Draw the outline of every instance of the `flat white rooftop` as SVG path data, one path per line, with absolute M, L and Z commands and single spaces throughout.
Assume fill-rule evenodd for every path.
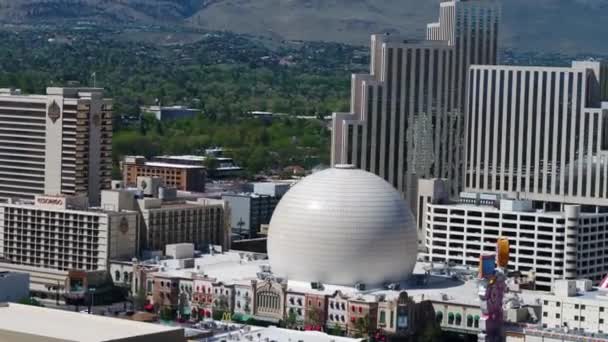
M 426 263 L 418 262 L 413 273 L 414 277 L 401 283 L 400 290 L 390 290 L 382 288 L 370 288 L 360 291 L 353 287 L 324 284 L 322 289 L 313 289 L 311 282 L 287 279 L 288 290 L 292 292 L 331 295 L 339 291 L 344 295 L 354 299 L 366 302 L 375 302 L 378 296 L 383 296 L 388 300 L 397 298 L 401 291 L 407 291 L 408 295 L 418 301 L 427 300 L 448 302 L 474 306 L 480 306 L 476 279 L 463 280 L 455 279 L 451 276 L 434 274 L 429 276 L 425 284 L 417 284 L 415 277 L 422 277 L 430 266 Z M 223 254 L 205 255 L 195 259 L 195 268 L 177 269 L 167 269 L 154 273 L 155 275 L 168 278 L 192 279 L 193 274 L 204 275 L 228 284 L 248 284 L 256 278 L 261 266 L 269 265 L 269 259 L 249 260 L 240 256 L 238 252 L 231 251 Z M 453 268 L 451 274 L 475 272 L 476 268 L 469 270 Z
M 183 329 L 179 328 L 143 323 L 122 319 L 105 317 L 39 307 L 11 303 L 7 304 L 0 304 L 0 341 L 33 341 L 32 337 L 38 337 L 34 340 L 84 341 L 91 342 L 112 341 L 126 339 L 130 341 L 159 341 L 180 342 L 185 341 Z

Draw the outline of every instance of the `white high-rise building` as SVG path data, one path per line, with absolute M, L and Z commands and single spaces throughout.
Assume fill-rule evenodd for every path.
M 509 269 L 528 273 L 534 278 L 537 289 L 549 290 L 554 280 L 584 278 L 598 282 L 608 271 L 605 250 L 608 245 L 608 212 L 582 212 L 582 205 L 565 205 L 559 210 L 546 211 L 534 209 L 533 201 L 526 200 L 508 199 L 502 195 L 482 193 L 461 193 L 458 202 L 450 202 L 439 188 L 443 186 L 442 181 L 432 180 L 423 180 L 420 185 L 421 193 L 420 203 L 425 203 L 425 210 L 418 214 L 424 218 L 424 240 L 426 251 L 424 258 L 432 262 L 477 267 L 481 256 L 495 253 L 497 240 L 502 237 L 510 241 L 510 256 Z
M 47 88 L 47 95 L 22 95 L 18 90 L 0 89 L 0 198 L 11 198 L 34 199 L 35 195 L 50 194 L 85 195 L 94 204 L 98 204 L 101 189 L 110 188 L 111 172 L 112 105 L 110 100 L 104 99 L 102 89 L 84 88 Z
M 451 193 L 455 194 L 462 188 L 464 124 L 466 73 L 471 64 L 497 64 L 500 6 L 495 0 L 456 0 L 441 2 L 439 21 L 428 25 L 426 40 L 418 41 L 383 35 L 373 35 L 371 43 L 371 69 L 369 74 L 360 74 L 352 76 L 351 105 L 350 113 L 336 113 L 333 118 L 332 147 L 332 164 L 352 164 L 361 169 L 376 173 L 394 186 L 415 206 L 417 182 L 419 178 L 438 177 L 450 179 Z
M 590 61 L 572 63 L 572 67 L 472 66 L 469 75 L 469 87 L 467 113 L 467 135 L 465 187 L 467 191 L 502 193 L 517 198 L 522 198 L 542 202 L 556 202 L 608 206 L 608 64 Z
M 130 259 L 137 255 L 139 217 L 137 211 L 115 211 L 88 207 L 86 197 L 76 196 L 36 196 L 33 204 L 16 201 L 6 204 L 0 204 L 0 271 L 12 271 L 29 273 L 31 278 L 30 290 L 38 292 L 47 292 L 51 286 L 60 286 L 66 293 L 75 292 L 82 296 L 82 286 L 73 285 L 86 278 L 91 285 L 96 274 L 106 274 L 110 259 Z

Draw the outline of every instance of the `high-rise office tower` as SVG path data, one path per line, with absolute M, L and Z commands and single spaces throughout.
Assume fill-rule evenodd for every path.
M 501 6 L 494 0 L 457 0 L 441 2 L 439 21 L 428 25 L 426 40 L 408 40 L 385 35 L 373 35 L 371 45 L 371 74 L 357 74 L 352 76 L 351 113 L 334 113 L 332 139 L 332 164 L 353 164 L 362 169 L 378 174 L 399 189 L 412 206 L 416 205 L 417 182 L 419 178 L 438 177 L 450 179 L 450 193 L 455 194 L 462 188 L 464 124 L 466 77 L 469 66 L 473 64 L 496 64 L 498 52 L 498 30 Z
M 512 196 L 542 202 L 550 202 L 608 206 L 608 64 L 590 61 L 572 63 L 570 67 L 473 66 L 470 71 L 467 116 L 468 121 L 467 136 L 465 187 L 466 191 L 504 193 Z
M 80 88 L 47 88 L 47 95 L 22 95 L 18 90 L 4 89 L 0 90 L 0 198 L 12 198 L 33 199 L 37 195 L 48 194 L 87 195 L 92 204 L 98 203 L 101 189 L 110 187 L 111 173 L 112 101 L 103 98 L 102 89 Z

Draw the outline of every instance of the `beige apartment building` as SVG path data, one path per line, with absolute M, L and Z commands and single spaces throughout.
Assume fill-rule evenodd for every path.
M 221 200 L 203 199 L 196 201 L 186 201 L 182 200 L 164 201 L 154 198 L 146 198 L 138 201 L 142 219 L 142 250 L 164 250 L 166 245 L 178 243 L 193 243 L 197 249 L 202 249 L 211 244 L 220 245 L 226 250 L 230 248 L 230 229 L 229 222 L 230 212 L 226 202 Z
M 135 196 L 132 192 L 125 190 L 107 190 L 102 192 L 102 207 L 107 210 L 116 211 L 132 210 L 138 212 L 140 219 L 138 237 L 138 251 L 165 250 L 165 245 L 184 243 L 191 243 L 199 250 L 205 250 L 210 245 L 221 245 L 224 250 L 230 249 L 230 206 L 226 201 L 204 198 L 192 199 L 192 197 L 177 197 L 175 190 L 159 187 L 159 180 L 155 178 L 147 178 L 148 185 L 143 193 L 145 197 Z
M 49 87 L 45 95 L 23 95 L 19 90 L 7 89 L 0 89 L 0 198 L 13 198 L 34 199 L 35 195 L 51 194 L 86 195 L 94 205 L 98 203 L 101 189 L 109 188 L 111 179 L 112 101 L 103 98 L 103 90 L 96 88 L 61 88 Z

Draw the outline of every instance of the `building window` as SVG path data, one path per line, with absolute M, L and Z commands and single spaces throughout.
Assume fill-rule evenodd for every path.
M 115 281 L 118 282 L 120 281 L 120 273 L 117 269 L 117 271 L 115 271 Z
M 436 315 L 436 322 L 441 325 L 443 322 L 443 313 L 441 312 L 437 312 Z
M 575 304 L 574 307 L 575 309 L 579 309 L 579 305 L 577 304 Z
M 460 321 L 462 321 L 462 317 L 460 313 L 457 313 L 455 316 L 455 325 L 460 326 L 462 322 Z
M 574 320 L 577 321 L 579 320 L 579 316 L 574 316 Z
M 581 310 L 585 310 L 586 308 L 586 306 L 585 305 L 581 305 Z
M 471 315 L 467 315 L 467 327 L 472 327 L 473 325 L 473 316 Z
M 604 307 L 600 307 L 599 310 L 600 312 L 604 312 Z
M 386 322 L 386 313 L 384 310 L 380 312 L 379 321 L 380 324 L 385 324 Z
M 543 312 L 543 317 L 548 317 L 548 312 Z
M 603 324 L 604 323 L 604 319 L 600 318 L 599 321 L 600 324 Z
M 581 316 L 580 319 L 581 322 L 584 322 L 585 321 L 585 317 L 583 316 Z
M 545 299 L 543 304 L 545 305 L 548 305 L 548 301 L 546 300 Z
M 448 315 L 448 323 L 449 325 L 453 325 L 454 323 L 454 314 L 450 312 Z
M 562 316 L 558 313 L 556 313 L 555 318 L 558 319 Z
M 561 305 L 561 303 L 560 302 L 556 302 L 556 307 L 560 307 Z

